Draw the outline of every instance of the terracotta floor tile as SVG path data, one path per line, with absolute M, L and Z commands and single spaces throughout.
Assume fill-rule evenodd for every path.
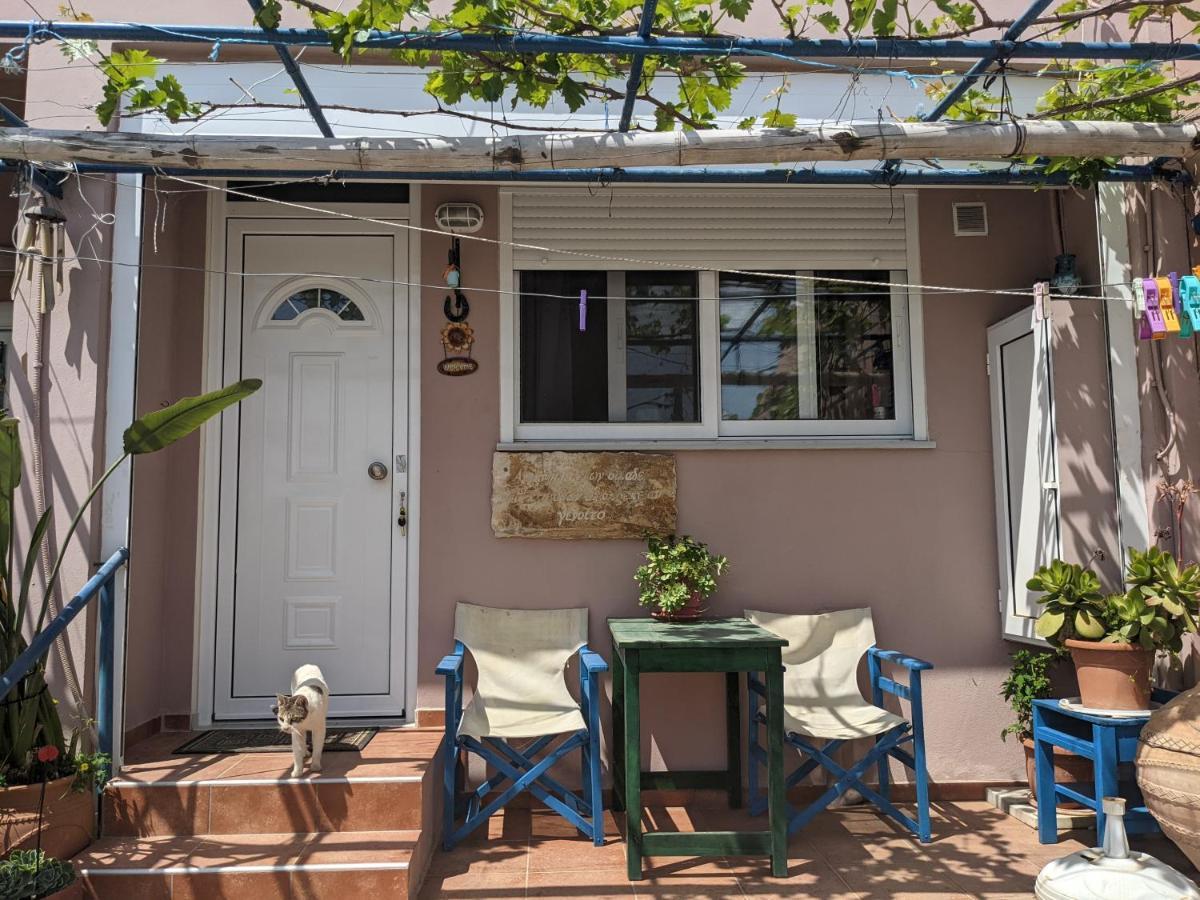
M 419 838 L 419 832 L 373 831 L 356 832 L 326 833 L 311 836 L 299 854 L 299 863 L 333 863 L 406 862 L 410 860 Z
M 420 892 L 420 900 L 518 900 L 525 897 L 526 879 L 524 872 L 516 873 L 479 872 L 473 871 L 451 874 L 431 870 L 426 876 Z
M 84 895 L 95 900 L 168 900 L 171 893 L 170 876 L 124 875 L 107 875 L 85 878 L 83 882 Z
M 292 873 L 290 897 L 294 900 L 327 900 L 331 898 L 387 898 L 404 896 L 407 892 L 408 874 L 405 870 L 391 869 L 305 872 Z
M 208 787 L 191 784 L 174 785 L 157 784 L 149 787 L 120 786 L 106 791 L 103 800 L 103 813 L 106 835 L 155 836 L 189 835 L 206 832 L 209 828 L 210 796 Z
M 684 874 L 647 879 L 633 883 L 636 898 L 655 898 L 655 900 L 730 900 L 745 897 L 737 879 L 731 876 L 714 873 L 710 875 Z
M 291 897 L 290 873 L 221 873 L 173 875 L 171 900 L 260 900 L 287 900 Z
M 613 900 L 617 898 L 631 898 L 635 897 L 634 888 L 625 876 L 623 865 L 619 870 L 610 866 L 597 870 L 542 872 L 531 872 L 528 879 L 526 896 L 532 898 L 554 898 L 558 900 Z

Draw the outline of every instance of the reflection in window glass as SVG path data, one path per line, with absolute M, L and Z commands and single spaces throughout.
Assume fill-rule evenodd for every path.
M 726 420 L 886 420 L 895 418 L 891 305 L 886 271 L 817 271 L 812 278 L 721 275 L 720 282 L 722 417 Z M 834 279 L 874 282 L 880 285 L 848 284 Z
M 626 335 L 625 358 L 625 388 L 626 420 L 630 422 L 697 422 L 700 416 L 699 391 L 699 358 L 697 292 L 698 277 L 692 272 L 630 272 L 625 275 L 625 321 Z
M 834 420 L 893 419 L 895 414 L 891 302 L 886 272 L 833 271 L 817 272 L 814 284 L 819 419 Z M 822 280 L 822 277 L 879 282 L 879 287 Z
M 796 419 L 800 417 L 796 287 L 794 279 L 744 275 L 722 275 L 720 279 L 720 346 L 722 417 L 727 420 Z
M 278 306 L 272 316 L 272 321 L 292 321 L 307 311 L 320 308 L 329 311 L 344 321 L 366 321 L 361 310 L 351 299 L 336 291 L 324 288 L 310 288 L 291 295 Z

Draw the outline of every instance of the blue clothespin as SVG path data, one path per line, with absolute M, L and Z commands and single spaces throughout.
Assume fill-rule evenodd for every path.
M 1200 277 L 1190 275 L 1179 278 L 1179 289 L 1178 293 L 1182 308 L 1180 337 L 1187 337 L 1200 332 Z M 1187 334 L 1183 333 L 1186 328 Z
M 579 304 L 579 332 L 586 332 L 587 314 L 587 290 L 581 290 Z

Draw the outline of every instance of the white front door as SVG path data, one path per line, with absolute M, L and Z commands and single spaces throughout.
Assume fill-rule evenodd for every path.
M 216 719 L 268 718 L 275 693 L 287 690 L 292 672 L 301 664 L 316 663 L 331 688 L 331 713 L 341 716 L 403 716 L 406 531 L 397 521 L 407 504 L 406 295 L 395 286 L 407 279 L 401 235 L 354 232 L 320 223 L 229 220 L 229 270 L 245 274 L 230 281 L 226 312 L 226 379 L 259 377 L 264 387 L 239 407 L 236 424 L 223 434 L 222 498 L 216 639 L 214 713 Z
M 999 560 L 1001 617 L 1004 638 L 1044 644 L 1033 632 L 1039 610 L 1035 595 L 1025 587 L 1035 570 L 1059 556 L 1061 551 L 1055 422 L 1052 383 L 1050 322 L 1035 318 L 1032 306 L 988 328 L 988 362 L 990 377 L 996 512 Z

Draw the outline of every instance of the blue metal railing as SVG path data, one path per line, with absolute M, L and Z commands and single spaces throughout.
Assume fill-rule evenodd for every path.
M 49 650 L 54 641 L 95 596 L 99 595 L 98 674 L 97 699 L 98 748 L 101 753 L 112 754 L 113 721 L 114 634 L 115 624 L 114 581 L 119 570 L 129 559 L 129 549 L 123 547 L 113 554 L 45 629 L 36 635 L 26 650 L 20 654 L 0 678 L 0 701 L 7 696 Z

